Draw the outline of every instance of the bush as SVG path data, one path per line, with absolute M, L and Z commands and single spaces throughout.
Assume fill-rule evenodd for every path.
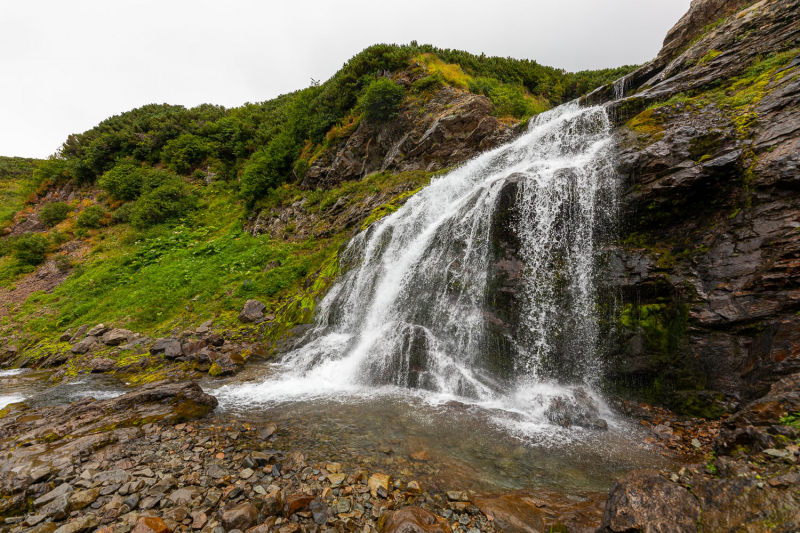
M 49 242 L 45 236 L 40 234 L 28 234 L 22 236 L 14 242 L 14 253 L 15 257 L 20 264 L 34 266 L 44 262 L 46 253 L 49 247 Z
M 162 160 L 168 164 L 171 169 L 181 174 L 187 174 L 205 159 L 209 152 L 209 147 L 204 139 L 192 134 L 183 134 L 167 143 L 162 152 Z
M 186 184 L 181 181 L 170 181 L 151 190 L 141 196 L 132 207 L 129 215 L 130 223 L 135 227 L 142 229 L 179 217 L 185 214 L 196 206 L 196 199 Z
M 527 99 L 525 93 L 525 89 L 522 85 L 506 84 L 500 82 L 494 79 L 483 77 L 479 77 L 469 82 L 469 88 L 470 92 L 487 96 L 491 100 L 493 108 L 493 113 L 498 116 L 512 116 L 518 118 L 537 114 L 545 109 L 537 107 L 534 102 Z
M 365 117 L 370 120 L 383 121 L 396 117 L 399 113 L 400 106 L 405 92 L 402 86 L 397 85 L 390 80 L 385 78 L 380 78 L 369 85 L 364 96 L 362 104 L 364 109 Z
M 126 223 L 130 222 L 130 218 L 132 213 L 135 206 L 135 202 L 126 202 L 110 214 L 111 216 L 112 222 L 116 224 L 121 223 Z
M 286 133 L 280 133 L 264 148 L 252 155 L 246 164 L 242 176 L 240 194 L 250 205 L 256 200 L 283 183 L 285 176 L 291 171 L 293 162 L 299 151 L 298 147 L 290 135 Z
M 79 215 L 76 221 L 76 225 L 80 228 L 88 229 L 93 228 L 100 228 L 102 219 L 106 217 L 106 212 L 102 207 L 95 205 L 91 205 L 84 209 Z
M 70 210 L 69 206 L 64 202 L 55 202 L 45 206 L 40 212 L 39 215 L 40 220 L 48 227 L 52 227 L 66 219 Z
M 142 166 L 129 158 L 118 162 L 111 170 L 104 173 L 98 181 L 98 186 L 110 194 L 115 198 L 121 200 L 133 200 L 140 195 L 144 178 L 144 174 Z

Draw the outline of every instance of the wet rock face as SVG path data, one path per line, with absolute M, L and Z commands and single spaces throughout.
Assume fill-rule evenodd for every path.
M 419 110 L 410 108 L 402 110 L 400 116 L 385 123 L 362 122 L 354 133 L 336 149 L 328 152 L 318 159 L 305 174 L 302 184 L 305 188 L 332 188 L 344 181 L 358 179 L 377 171 L 402 172 L 416 170 L 436 171 L 474 157 L 479 152 L 498 146 L 511 139 L 515 131 L 491 116 L 491 103 L 487 97 L 472 94 L 453 87 L 448 87 L 441 90 Z
M 764 58 L 800 45 L 800 13 L 790 0 L 764 0 L 748 8 L 744 1 L 695 1 L 690 11 L 669 35 L 659 58 L 622 82 L 630 96 L 612 102 L 608 108 L 621 126 L 618 137 L 619 171 L 623 178 L 621 242 L 610 261 L 605 295 L 620 304 L 611 320 L 618 335 L 607 378 L 628 389 L 658 389 L 659 400 L 676 410 L 696 416 L 716 417 L 766 393 L 773 382 L 800 369 L 800 319 L 796 316 L 800 247 L 800 106 L 800 57 L 788 58 L 771 75 L 725 91 L 717 90 L 738 76 L 748 78 Z M 610 85 L 585 100 L 594 102 L 613 96 Z M 751 99 L 735 98 L 745 87 L 758 93 Z M 680 95 L 708 95 L 691 101 Z M 675 103 L 663 105 L 677 94 Z

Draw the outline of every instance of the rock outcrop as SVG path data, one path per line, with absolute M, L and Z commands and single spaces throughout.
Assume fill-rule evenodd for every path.
M 620 170 L 626 182 L 621 204 L 625 219 L 620 245 L 610 253 L 610 277 L 606 281 L 608 300 L 620 302 L 610 319 L 621 338 L 609 366 L 608 379 L 621 389 L 643 392 L 686 414 L 716 417 L 766 393 L 773 382 L 800 369 L 800 323 L 797 291 L 800 254 L 800 87 L 800 11 L 793 0 L 766 0 L 756 2 L 696 0 L 687 16 L 671 31 L 658 58 L 616 84 L 616 93 L 629 95 L 607 104 L 619 124 Z M 615 86 L 605 86 L 583 100 L 589 104 L 614 97 Z

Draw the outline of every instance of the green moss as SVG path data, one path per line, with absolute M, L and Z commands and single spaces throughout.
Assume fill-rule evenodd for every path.
M 398 210 L 405 202 L 409 198 L 424 188 L 420 187 L 418 188 L 400 195 L 391 201 L 374 209 L 361 226 L 361 231 L 365 230 L 373 223 Z
M 800 411 L 788 414 L 779 420 L 779 424 L 794 427 L 800 429 Z
M 209 376 L 216 377 L 222 375 L 223 371 L 221 367 L 218 363 L 214 362 L 211 366 L 208 372 Z
M 719 56 L 722 52 L 712 49 L 707 53 L 698 61 L 698 65 L 704 65 L 715 58 Z

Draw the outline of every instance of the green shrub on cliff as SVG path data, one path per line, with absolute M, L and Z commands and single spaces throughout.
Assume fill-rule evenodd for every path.
M 46 205 L 39 213 L 40 220 L 48 227 L 53 227 L 66 219 L 70 210 L 69 206 L 64 202 L 55 202 Z
M 385 78 L 380 78 L 370 84 L 366 90 L 362 103 L 364 111 L 365 117 L 370 120 L 377 121 L 383 121 L 388 120 L 397 116 L 405 93 L 403 87 L 396 84 L 390 80 Z
M 76 224 L 79 228 L 90 229 L 100 228 L 101 222 L 106 216 L 106 211 L 100 206 L 96 205 L 92 205 L 85 208 L 77 217 Z
M 128 215 L 130 222 L 134 227 L 142 229 L 174 219 L 178 218 L 192 210 L 197 204 L 197 200 L 189 188 L 180 178 L 175 178 L 149 190 L 136 200 Z

